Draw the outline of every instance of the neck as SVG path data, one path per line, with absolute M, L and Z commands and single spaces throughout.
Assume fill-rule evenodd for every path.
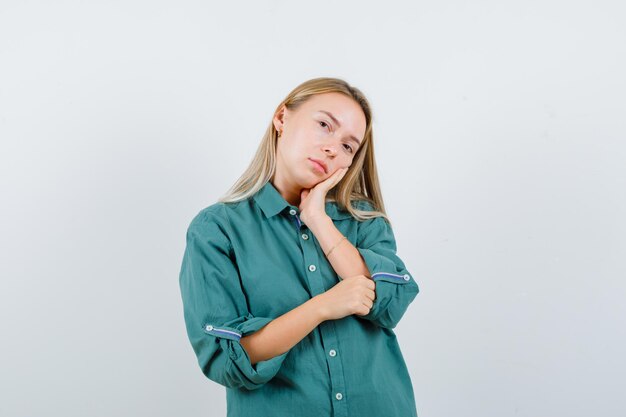
M 294 206 L 299 206 L 300 202 L 300 198 L 301 188 L 296 185 L 291 183 L 285 179 L 280 177 L 279 175 L 275 174 L 270 181 L 274 187 L 288 203 Z

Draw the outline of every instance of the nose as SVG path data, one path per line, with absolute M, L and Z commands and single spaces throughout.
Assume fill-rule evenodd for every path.
M 327 144 L 329 145 L 324 145 L 324 149 L 323 147 L 325 153 L 330 156 L 334 156 L 336 155 L 336 151 L 333 145 Z

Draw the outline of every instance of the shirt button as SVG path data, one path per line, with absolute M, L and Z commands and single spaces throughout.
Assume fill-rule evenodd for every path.
M 309 268 L 310 271 L 313 272 L 316 270 L 316 266 L 314 265 L 310 265 Z
M 207 325 L 206 328 L 207 331 L 211 331 L 213 330 L 213 326 L 211 325 Z
M 408 274 L 405 274 L 404 276 L 404 280 L 407 281 L 409 281 L 410 277 Z
M 308 234 L 304 233 L 303 232 L 302 237 L 304 240 L 308 240 L 309 236 L 308 238 Z
M 343 398 L 342 393 L 338 393 L 337 392 L 336 397 L 337 400 L 341 400 Z
M 295 215 L 296 214 L 296 210 L 292 209 L 288 212 L 292 215 Z
M 329 352 L 329 355 L 332 357 L 336 356 L 336 351 L 333 349 L 332 348 Z

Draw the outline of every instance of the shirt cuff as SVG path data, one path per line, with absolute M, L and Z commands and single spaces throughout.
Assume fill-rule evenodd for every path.
M 403 265 L 399 265 L 391 259 L 370 249 L 357 248 L 370 272 L 370 277 L 376 282 L 376 296 L 373 305 L 368 314 L 360 317 L 374 322 L 380 326 L 392 329 L 396 326 L 407 309 L 409 304 L 413 301 L 419 291 L 419 287 L 411 275 Z
M 251 334 L 259 330 L 273 320 L 272 318 L 265 318 L 248 316 L 243 319 L 239 318 L 219 325 L 215 323 L 206 323 L 203 330 L 207 334 L 215 337 L 222 350 L 227 353 L 229 359 L 226 364 L 225 377 L 228 386 L 241 386 L 250 390 L 260 388 L 277 374 L 284 360 L 289 352 L 252 364 L 248 354 L 240 343 L 241 337 Z

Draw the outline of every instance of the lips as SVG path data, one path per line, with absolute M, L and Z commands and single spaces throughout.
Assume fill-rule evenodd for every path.
M 327 169 L 328 171 L 326 164 L 322 161 L 317 159 L 309 158 L 309 160 L 310 160 L 321 166 L 325 174 L 326 172 L 327 174 Z

